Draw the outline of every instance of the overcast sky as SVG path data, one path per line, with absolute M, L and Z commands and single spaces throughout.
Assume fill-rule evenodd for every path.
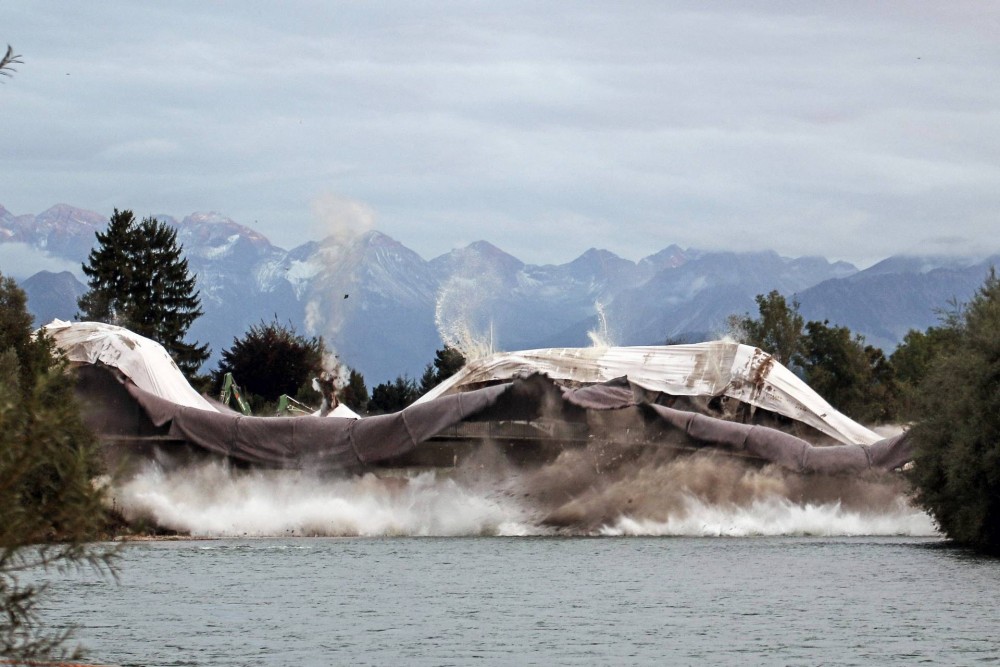
M 182 217 L 196 211 L 217 211 L 265 234 L 285 249 L 346 229 L 378 228 L 428 258 L 482 238 L 531 263 L 564 263 L 595 246 L 635 260 L 671 244 L 708 249 L 774 249 L 788 256 L 819 254 L 864 265 L 894 253 L 990 253 L 1000 250 L 1000 8 L 998 2 L 455 2 L 57 2 L 6 0 L 0 6 L 0 44 L 10 43 L 25 61 L 0 87 L 0 203 L 15 214 L 38 213 L 59 202 L 110 214 L 115 207 Z

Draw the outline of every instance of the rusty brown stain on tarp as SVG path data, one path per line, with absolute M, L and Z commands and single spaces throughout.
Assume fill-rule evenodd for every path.
M 749 379 L 752 386 L 751 394 L 751 398 L 755 400 L 761 395 L 770 387 L 766 384 L 766 380 L 774 365 L 775 361 L 773 356 L 765 352 L 759 348 L 756 348 L 751 362 L 750 369 L 751 373 Z

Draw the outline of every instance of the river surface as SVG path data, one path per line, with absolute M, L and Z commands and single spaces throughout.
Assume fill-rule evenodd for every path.
M 527 665 L 579 664 L 969 665 L 1000 664 L 1000 562 L 946 546 L 936 537 L 552 537 L 472 537 L 311 537 L 222 539 L 127 543 L 123 548 L 118 583 L 84 571 L 57 579 L 44 610 L 45 621 L 55 625 L 74 623 L 92 662 L 120 665 Z

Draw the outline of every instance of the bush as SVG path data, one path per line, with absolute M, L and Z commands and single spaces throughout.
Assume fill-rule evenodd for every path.
M 95 437 L 86 429 L 74 398 L 73 385 L 64 364 L 53 352 L 51 342 L 43 336 L 32 337 L 24 292 L 11 279 L 0 276 L 0 655 L 17 661 L 62 656 L 61 647 L 69 635 L 67 631 L 45 632 L 35 612 L 45 586 L 23 585 L 19 578 L 22 573 L 66 566 L 90 564 L 103 571 L 111 571 L 111 559 L 115 551 L 93 546 L 87 542 L 101 536 L 107 525 L 103 491 L 92 483 L 100 468 Z
M 262 321 L 257 325 L 252 325 L 243 338 L 235 339 L 231 348 L 223 352 L 217 369 L 213 375 L 214 391 L 219 392 L 226 373 L 230 371 L 243 390 L 261 400 L 252 402 L 258 409 L 263 402 L 273 403 L 283 394 L 317 400 L 318 394 L 311 389 L 311 379 L 322 372 L 325 349 L 323 340 L 317 337 L 307 338 L 296 333 L 294 327 L 283 325 L 275 321 L 268 323 Z
M 916 450 L 912 477 L 922 504 L 930 511 L 945 534 L 956 542 L 987 552 L 1000 554 L 1000 282 L 992 269 L 984 284 L 952 326 L 952 345 L 937 356 L 920 387 L 919 406 L 922 416 L 912 429 Z

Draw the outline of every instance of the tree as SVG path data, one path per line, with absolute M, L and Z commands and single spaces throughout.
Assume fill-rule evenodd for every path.
M 371 398 L 368 404 L 369 412 L 380 413 L 386 413 L 399 411 L 411 404 L 420 396 L 415 381 L 404 375 L 396 377 L 395 382 L 379 384 L 372 391 Z
M 23 64 L 23 60 L 20 60 L 21 56 L 14 53 L 13 49 L 8 43 L 5 55 L 0 60 L 0 75 L 8 77 L 11 77 L 16 70 L 13 66 L 15 64 Z
M 953 343 L 933 360 L 919 391 L 921 417 L 911 431 L 916 446 L 912 476 L 921 502 L 931 513 L 943 531 L 954 541 L 989 553 L 1000 554 L 1000 282 L 994 269 L 952 327 Z
M 925 332 L 910 330 L 890 358 L 895 371 L 899 387 L 899 416 L 908 420 L 918 419 L 920 415 L 920 387 L 937 357 L 958 343 L 956 321 L 945 319 L 941 326 L 928 328 Z
M 12 279 L 0 277 L 0 657 L 23 661 L 65 656 L 62 648 L 70 633 L 66 631 L 47 632 L 41 625 L 36 609 L 46 590 L 46 584 L 22 583 L 22 576 L 73 566 L 92 565 L 102 572 L 113 573 L 114 550 L 89 544 L 107 529 L 104 491 L 92 482 L 100 469 L 96 441 L 83 423 L 65 364 L 43 333 L 33 337 L 24 293 Z
M 891 365 L 880 349 L 864 344 L 863 335 L 853 335 L 848 327 L 829 326 L 829 322 L 809 321 L 806 325 L 806 333 L 802 340 L 797 362 L 804 372 L 806 382 L 837 409 L 857 420 L 867 422 L 885 421 L 894 417 L 896 389 L 894 375 Z
M 759 318 L 755 319 L 748 314 L 741 318 L 737 316 L 730 319 L 730 323 L 742 331 L 744 342 L 757 347 L 773 355 L 781 364 L 790 365 L 799 350 L 803 328 L 803 317 L 798 313 L 799 303 L 794 299 L 790 306 L 785 298 L 776 289 L 765 295 L 757 295 L 755 299 L 759 310 Z
M 187 259 L 183 258 L 175 230 L 153 218 L 146 218 L 137 224 L 131 211 L 115 209 L 106 231 L 96 233 L 98 244 L 90 253 L 83 270 L 88 279 L 89 290 L 77 301 L 81 312 L 77 318 L 111 323 L 122 326 L 161 343 L 185 374 L 191 378 L 209 355 L 208 346 L 182 342 L 189 328 L 202 313 L 195 278 L 189 274 Z
M 446 379 L 452 376 L 465 365 L 466 360 L 463 354 L 456 348 L 447 345 L 443 348 L 439 349 L 435 352 L 435 358 L 432 363 L 428 363 L 421 378 L 419 389 L 421 394 L 426 393 Z
M 347 385 L 341 389 L 339 396 L 340 400 L 348 407 L 360 414 L 367 410 L 369 402 L 369 395 L 363 375 L 353 369 L 349 369 L 349 379 Z
M 232 347 L 224 352 L 213 376 L 213 381 L 216 391 L 221 387 L 225 374 L 230 372 L 247 393 L 254 395 L 264 402 L 274 402 L 283 394 L 294 396 L 301 395 L 299 391 L 311 386 L 311 379 L 322 374 L 325 351 L 325 346 L 322 338 L 316 337 L 307 338 L 298 334 L 292 324 L 284 325 L 275 320 L 268 323 L 262 320 L 259 324 L 251 326 L 242 338 L 234 338 Z

